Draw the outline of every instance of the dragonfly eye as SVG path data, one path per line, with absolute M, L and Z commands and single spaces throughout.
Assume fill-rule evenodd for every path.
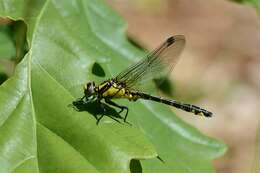
M 95 83 L 94 82 L 90 82 L 86 84 L 85 84 L 84 88 L 84 92 L 85 96 L 90 96 L 94 94 L 95 94 Z

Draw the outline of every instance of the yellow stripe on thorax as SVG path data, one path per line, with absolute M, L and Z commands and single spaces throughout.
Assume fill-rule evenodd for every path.
M 113 85 L 102 94 L 102 97 L 120 98 L 126 98 L 131 101 L 135 101 L 137 98 L 134 96 L 124 88 L 119 88 L 117 84 L 115 82 Z M 99 86 L 100 90 L 105 84 L 103 84 Z
M 109 89 L 102 94 L 103 97 L 107 97 L 120 98 L 125 96 L 125 89 L 119 89 L 113 86 L 112 85 Z

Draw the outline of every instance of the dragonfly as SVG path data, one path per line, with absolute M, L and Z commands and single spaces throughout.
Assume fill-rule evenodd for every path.
M 126 121 L 129 111 L 128 106 L 120 105 L 113 101 L 112 100 L 120 98 L 129 100 L 134 102 L 140 99 L 153 101 L 168 105 L 200 116 L 208 117 L 212 117 L 212 112 L 194 105 L 185 103 L 171 99 L 165 98 L 158 96 L 152 95 L 143 91 L 139 89 L 142 85 L 153 79 L 168 75 L 171 72 L 178 61 L 181 53 L 184 48 L 185 44 L 185 39 L 184 35 L 176 35 L 170 37 L 154 50 L 149 53 L 142 59 L 138 62 L 130 66 L 113 78 L 106 80 L 100 84 L 96 85 L 94 81 L 89 82 L 84 85 L 84 96 L 79 100 L 85 103 L 92 102 L 94 101 L 98 103 L 102 106 L 104 104 L 103 100 L 108 104 L 112 106 L 120 109 L 119 114 L 125 110 L 126 111 L 125 115 L 123 119 L 125 123 Z

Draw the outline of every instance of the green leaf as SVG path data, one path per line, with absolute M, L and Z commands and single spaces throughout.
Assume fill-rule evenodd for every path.
M 16 64 L 19 63 L 28 51 L 27 48 L 28 48 L 26 42 L 26 30 L 27 28 L 24 22 L 22 21 L 17 21 L 12 24 L 12 26 L 14 29 L 12 30 L 14 39 L 15 40 L 16 50 L 16 58 L 15 60 Z
M 260 11 L 260 1 L 258 0 L 234 0 L 232 1 L 236 1 L 236 2 L 250 5 L 255 8 L 259 13 Z
M 215 172 L 209 162 L 225 152 L 225 145 L 217 141 L 201 135 L 197 130 L 183 122 L 172 113 L 167 106 L 140 101 L 133 103 L 125 101 L 117 101 L 130 107 L 129 120 L 133 125 L 121 124 L 108 117 L 104 117 L 98 126 L 95 118 L 88 112 L 79 112 L 68 106 L 73 100 L 83 95 L 82 87 L 86 81 L 94 80 L 99 82 L 118 73 L 139 57 L 145 54 L 128 42 L 125 36 L 126 23 L 101 0 L 92 0 L 62 1 L 58 0 L 36 1 L 0 0 L 0 15 L 9 17 L 15 20 L 23 20 L 28 26 L 27 38 L 29 47 L 29 52 L 17 67 L 15 75 L 3 84 L 0 88 L 0 161 L 0 172 L 15 172 L 19 173 L 38 172 L 62 173 L 67 172 L 111 172 L 115 173 L 130 172 L 194 172 Z M 159 155 L 164 160 L 165 164 L 155 158 Z M 28 9 L 28 2 L 33 2 Z
M 254 7 L 259 13 L 260 11 L 260 1 L 258 0 L 246 0 L 245 3 L 250 5 Z

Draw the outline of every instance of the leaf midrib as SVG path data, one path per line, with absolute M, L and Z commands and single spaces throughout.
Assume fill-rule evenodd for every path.
M 36 123 L 37 123 L 36 119 L 36 115 L 34 107 L 32 92 L 31 83 L 31 75 L 32 69 L 31 71 L 32 56 L 32 52 L 34 45 L 33 43 L 35 39 L 35 34 L 34 34 L 37 29 L 38 26 L 44 12 L 49 2 L 49 0 L 46 0 L 38 16 L 37 17 L 36 22 L 34 26 L 32 37 L 31 44 L 28 43 L 29 46 L 30 44 L 31 46 L 28 52 L 29 52 L 28 62 L 28 66 L 27 71 L 28 69 L 28 90 L 31 102 L 31 107 L 32 115 L 34 126 L 35 132 L 34 130 L 35 144 L 35 148 L 36 162 L 37 172 L 39 173 L 38 153 L 37 134 L 37 130 Z M 28 29 L 27 31 L 27 36 L 28 34 Z M 28 38 L 27 37 L 27 42 L 28 42 Z

